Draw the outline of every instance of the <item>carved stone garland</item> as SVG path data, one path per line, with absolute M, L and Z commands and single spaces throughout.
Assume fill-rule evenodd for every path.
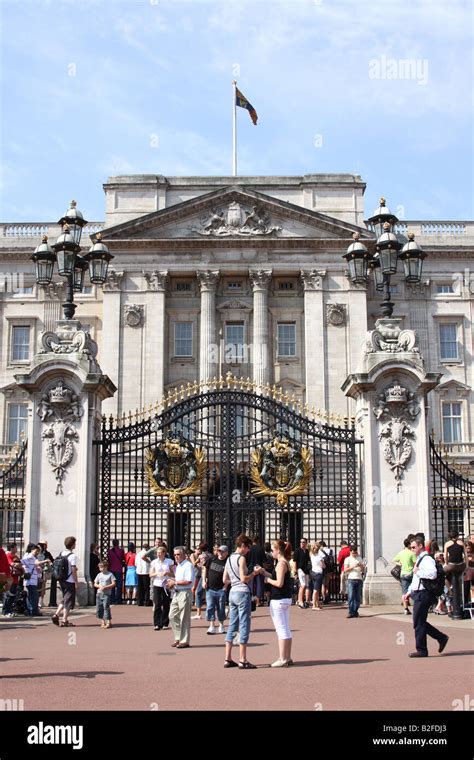
M 395 380 L 393 384 L 380 394 L 374 407 L 374 413 L 376 417 L 382 424 L 378 435 L 385 459 L 394 473 L 397 484 L 397 491 L 401 489 L 401 482 L 406 468 L 412 456 L 412 446 L 411 442 L 415 437 L 414 431 L 409 423 L 416 418 L 420 411 L 415 395 L 399 384 L 399 380 Z
M 43 396 L 36 412 L 46 426 L 42 433 L 42 440 L 47 440 L 46 453 L 48 461 L 52 468 L 57 482 L 56 494 L 63 494 L 62 483 L 66 470 L 71 463 L 74 452 L 74 444 L 79 438 L 75 425 L 82 417 L 83 411 L 79 398 L 65 384 L 61 380 Z

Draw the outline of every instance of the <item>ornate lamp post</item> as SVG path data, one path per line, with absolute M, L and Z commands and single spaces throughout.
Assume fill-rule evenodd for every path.
M 48 245 L 47 235 L 43 237 L 42 243 L 36 248 L 31 258 L 35 264 L 37 284 L 45 287 L 51 283 L 55 261 L 60 276 L 67 278 L 67 290 L 66 301 L 63 305 L 64 318 L 71 321 L 74 317 L 76 306 L 74 299 L 74 292 L 79 293 L 83 291 L 85 270 L 89 270 L 90 281 L 95 284 L 104 284 L 107 277 L 108 264 L 113 257 L 104 243 L 102 243 L 100 233 L 96 235 L 96 241 L 84 256 L 79 255 L 81 251 L 80 242 L 83 228 L 87 223 L 82 214 L 76 207 L 76 202 L 72 201 L 70 207 L 58 223 L 62 225 L 63 231 L 53 246 Z
M 382 317 L 392 317 L 394 305 L 391 299 L 391 276 L 396 273 L 399 259 L 403 261 L 405 281 L 411 283 L 417 283 L 421 281 L 423 261 L 426 255 L 414 240 L 414 233 L 410 232 L 408 236 L 408 241 L 404 246 L 399 240 L 391 228 L 398 220 L 386 206 L 385 198 L 381 198 L 379 207 L 368 221 L 369 229 L 376 234 L 375 254 L 371 255 L 363 244 L 359 242 L 359 233 L 353 233 L 354 242 L 348 248 L 344 257 L 349 265 L 349 277 L 354 284 L 367 284 L 370 272 L 374 275 L 376 289 L 383 292 L 384 296 L 381 306 Z

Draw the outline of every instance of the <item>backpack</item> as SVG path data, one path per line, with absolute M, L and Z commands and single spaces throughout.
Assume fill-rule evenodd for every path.
M 426 579 L 422 578 L 421 581 L 424 589 L 431 593 L 434 597 L 438 597 L 443 594 L 445 583 L 445 578 L 446 578 L 444 569 L 441 563 L 435 560 L 437 575 L 435 579 Z M 417 561 L 416 566 L 418 566 L 426 554 Z
M 325 555 L 324 560 L 325 566 L 325 570 L 330 572 L 333 571 L 334 567 L 334 557 L 332 553 L 332 552 L 327 553 L 324 549 L 321 549 L 321 552 Z
M 52 569 L 52 577 L 58 581 L 66 581 L 70 574 L 70 568 L 68 558 L 72 553 L 71 551 L 66 555 L 60 555 L 54 559 Z

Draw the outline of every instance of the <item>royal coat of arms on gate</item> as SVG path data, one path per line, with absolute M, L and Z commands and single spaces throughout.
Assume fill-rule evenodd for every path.
M 204 451 L 201 447 L 195 446 L 185 439 L 179 434 L 168 436 L 155 447 L 146 450 L 146 459 L 145 472 L 151 492 L 155 495 L 168 497 L 170 505 L 175 506 L 179 504 L 182 497 L 199 493 L 201 482 L 206 472 L 206 460 Z
M 306 446 L 300 446 L 285 433 L 277 433 L 272 440 L 256 448 L 251 454 L 251 470 L 252 492 L 257 495 L 276 496 L 278 506 L 286 506 L 289 496 L 300 495 L 307 491 L 312 473 L 311 454 L 310 449 Z

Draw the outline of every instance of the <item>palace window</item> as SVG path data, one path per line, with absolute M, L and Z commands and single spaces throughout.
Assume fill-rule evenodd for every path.
M 279 323 L 277 336 L 278 344 L 278 356 L 296 356 L 296 327 L 295 323 Z
M 462 441 L 462 425 L 461 402 L 442 402 L 442 409 L 443 433 L 443 441 L 446 443 L 453 443 Z
M 225 327 L 225 362 L 231 362 L 242 361 L 244 357 L 244 322 L 228 322 Z
M 7 443 L 11 445 L 17 443 L 21 443 L 26 436 L 27 432 L 27 426 L 28 404 L 10 404 L 8 408 L 8 424 Z
M 179 281 L 177 282 L 176 283 L 176 291 L 179 292 L 190 292 L 192 288 L 191 281 Z
M 437 284 L 436 289 L 437 294 L 454 294 L 455 292 L 454 288 L 452 284 L 453 283 L 445 283 L 443 284 Z
M 231 281 L 226 284 L 226 288 L 227 290 L 238 291 L 242 290 L 242 282 L 240 281 Z
M 280 281 L 278 284 L 278 289 L 281 290 L 293 290 L 294 288 L 294 282 L 292 281 Z
M 30 326 L 12 326 L 12 333 L 11 356 L 11 361 L 29 361 L 30 343 Z
M 459 361 L 457 333 L 458 328 L 457 323 L 443 323 L 439 325 L 440 351 L 440 358 L 442 361 L 451 360 Z
M 174 357 L 193 357 L 193 326 L 191 322 L 176 322 L 174 326 Z

